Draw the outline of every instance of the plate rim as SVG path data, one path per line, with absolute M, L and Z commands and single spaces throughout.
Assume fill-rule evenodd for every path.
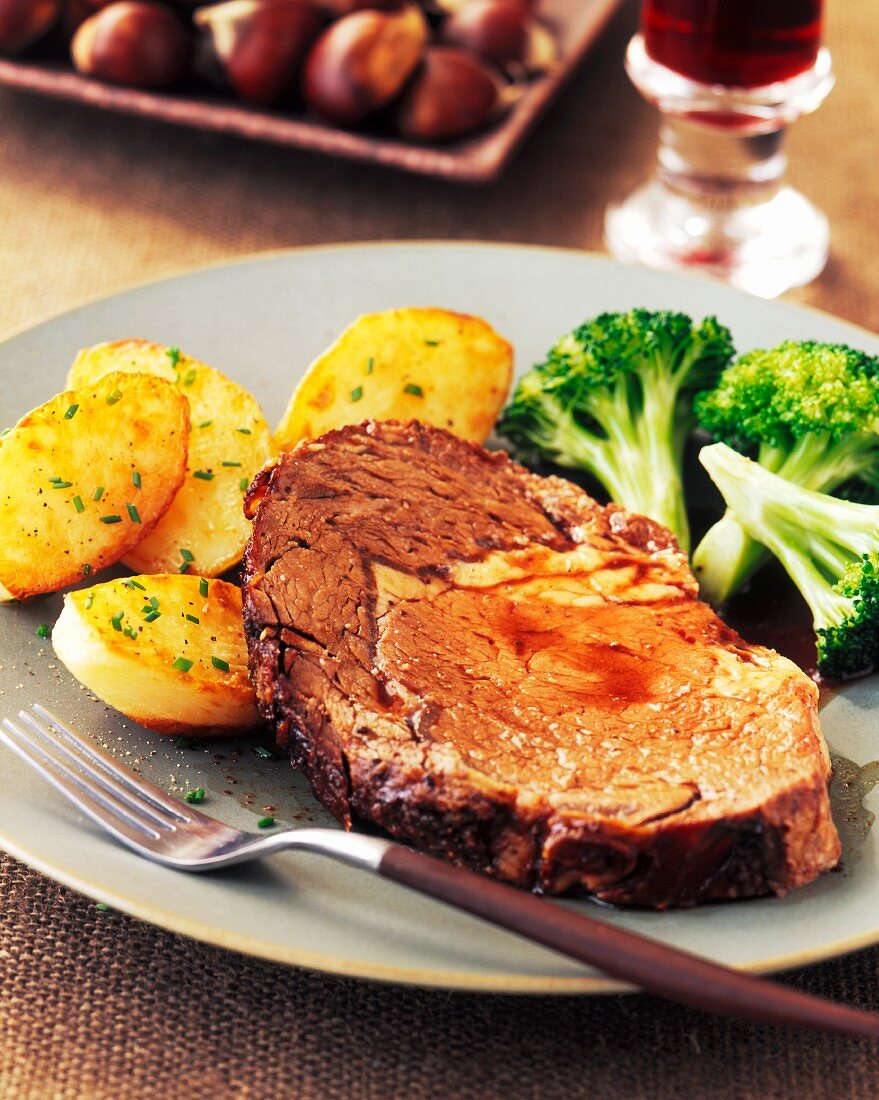
M 287 944 L 269 944 L 259 938 L 227 930 L 116 893 L 29 850 L 27 846 L 0 834 L 0 847 L 12 857 L 61 885 L 166 931 L 214 946 L 271 962 L 349 978 L 461 992 L 531 995 L 614 994 L 639 992 L 634 986 L 601 976 L 567 977 L 529 977 L 490 972 L 442 971 L 364 962 L 339 955 L 302 950 Z M 400 249 L 414 252 L 426 249 L 526 251 L 579 257 L 618 269 L 627 266 L 602 253 L 569 246 L 472 239 L 415 238 L 402 240 L 338 242 L 260 250 L 194 267 L 184 267 L 156 278 L 134 281 L 112 292 L 91 295 L 0 334 L 0 346 L 78 311 L 145 289 L 210 272 L 303 255 Z M 792 953 L 766 956 L 732 968 L 755 974 L 773 973 L 807 966 L 879 944 L 879 924 L 873 929 Z M 747 293 L 713 278 L 687 273 L 653 271 L 658 278 L 720 288 L 741 299 L 752 299 Z M 877 334 L 862 326 L 824 310 L 784 300 L 779 305 L 841 325 L 875 340 Z

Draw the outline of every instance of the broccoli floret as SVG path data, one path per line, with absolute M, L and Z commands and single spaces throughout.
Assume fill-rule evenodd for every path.
M 601 314 L 560 339 L 545 358 L 521 379 L 498 425 L 523 458 L 546 458 L 562 466 L 584 468 L 602 483 L 613 500 L 634 512 L 645 514 L 672 529 L 684 549 L 690 543 L 682 490 L 681 456 L 685 440 L 693 426 L 692 393 L 712 386 L 733 355 L 730 332 L 710 316 L 697 325 L 683 313 L 636 309 L 627 312 Z
M 713 436 L 755 459 L 761 466 L 805 488 L 821 492 L 833 492 L 850 482 L 856 494 L 875 500 L 879 470 L 879 360 L 844 345 L 787 341 L 774 349 L 750 351 L 725 370 L 716 388 L 695 397 L 695 410 L 700 425 Z M 693 554 L 693 566 L 705 598 L 718 606 L 726 602 L 769 557 L 728 513 L 709 530 Z
M 858 503 L 806 489 L 769 471 L 720 442 L 703 448 L 699 458 L 724 498 L 732 515 L 750 536 L 764 545 L 778 558 L 812 610 L 817 643 L 819 671 L 823 676 L 838 679 L 870 671 L 879 662 L 879 505 Z

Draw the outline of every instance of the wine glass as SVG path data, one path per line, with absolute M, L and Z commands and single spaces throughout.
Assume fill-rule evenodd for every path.
M 627 73 L 640 92 L 662 112 L 657 171 L 648 182 L 606 213 L 605 228 L 608 247 L 620 259 L 666 269 L 703 271 L 763 297 L 774 297 L 789 288 L 809 282 L 822 271 L 828 255 L 829 232 L 826 218 L 809 200 L 784 182 L 786 126 L 819 106 L 834 84 L 830 53 L 821 45 L 823 0 L 644 0 L 640 32 L 630 41 L 626 58 Z

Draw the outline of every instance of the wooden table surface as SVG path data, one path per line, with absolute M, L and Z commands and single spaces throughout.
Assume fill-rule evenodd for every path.
M 588 999 L 520 999 L 399 990 L 275 967 L 185 941 L 114 914 L 97 913 L 90 904 L 4 858 L 0 863 L 0 1087 L 1 1099 L 89 1097 L 544 1097 L 831 1097 L 879 1095 L 877 1051 L 853 1041 L 788 1034 L 750 1025 L 717 1021 L 641 996 Z M 87 299 L 183 270 L 261 250 L 330 242 L 411 238 L 511 240 L 601 250 L 603 207 L 647 174 L 654 156 L 656 116 L 630 88 L 622 71 L 622 53 L 635 24 L 636 6 L 627 2 L 568 89 L 499 184 L 472 189 L 107 114 L 6 91 L 0 93 L 0 336 Z M 879 113 L 873 28 L 875 0 L 830 0 L 828 40 L 838 69 L 838 86 L 824 106 L 791 130 L 792 180 L 828 212 L 833 232 L 832 259 L 819 281 L 789 297 L 879 330 Z M 879 951 L 868 951 L 794 975 L 797 985 L 876 1009 L 879 1005 Z

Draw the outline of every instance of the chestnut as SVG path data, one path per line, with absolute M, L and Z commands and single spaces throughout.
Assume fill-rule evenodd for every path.
M 65 40 L 69 40 L 83 22 L 97 11 L 115 1 L 113 0 L 62 0 L 62 7 L 60 25 Z
M 440 28 L 442 41 L 470 50 L 510 71 L 540 72 L 550 68 L 556 57 L 555 43 L 548 31 L 532 19 L 526 0 L 471 0 L 447 17 Z
M 390 11 L 399 10 L 403 5 L 400 0 L 320 0 L 320 5 L 328 14 L 331 18 L 335 19 L 359 10 L 369 9 Z
M 294 85 L 301 62 L 308 48 L 322 27 L 320 11 L 308 0 L 227 0 L 222 3 L 199 9 L 194 14 L 194 22 L 209 34 L 214 54 L 227 83 L 241 99 L 257 105 L 268 106 L 282 98 Z
M 421 8 L 409 5 L 396 12 L 369 10 L 358 11 L 343 17 L 327 29 L 313 46 L 305 62 L 302 88 L 307 105 L 328 120 L 339 125 L 353 125 L 388 104 L 397 97 L 422 58 L 428 37 L 428 26 Z
M 423 65 L 406 91 L 396 112 L 397 130 L 406 138 L 428 141 L 440 141 L 463 136 L 480 128 L 500 111 L 504 101 L 500 79 L 489 66 L 473 53 L 455 47 L 433 46 L 427 50 Z
M 171 83 L 184 71 L 190 51 L 189 37 L 172 9 L 151 0 L 118 0 L 89 17 L 76 31 L 71 46 L 73 62 L 79 72 L 108 82 L 145 88 L 157 87 Z
M 60 14 L 61 0 L 0 0 L 0 54 L 11 55 L 17 54 L 40 39 L 51 29 Z

